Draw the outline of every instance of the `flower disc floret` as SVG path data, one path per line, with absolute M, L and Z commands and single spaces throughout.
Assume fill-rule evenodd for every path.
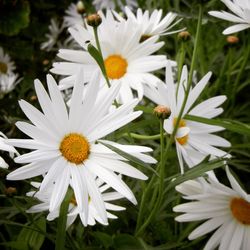
M 234 218 L 241 223 L 246 225 L 250 225 L 250 203 L 243 199 L 243 198 L 236 197 L 232 199 L 230 205 L 231 211 Z
M 79 164 L 80 164 L 85 160 L 87 159 L 90 151 L 90 148 L 89 143 L 85 137 L 80 134 L 74 133 L 72 133 L 65 136 L 60 145 L 60 150 L 65 159 L 72 163 Z
M 122 56 L 118 55 L 112 55 L 108 57 L 107 58 L 105 61 L 105 66 L 107 74 L 107 76 L 111 79 L 119 79 L 123 77 L 126 74 L 127 70 L 128 63 L 127 62 Z
M 188 139 L 188 135 L 185 135 L 185 136 L 178 138 L 175 139 L 182 145 L 185 145 L 187 143 Z M 182 119 L 179 121 L 178 127 L 180 128 L 183 127 L 186 127 L 186 121 Z M 174 118 L 174 121 L 173 122 L 175 127 L 177 119 L 178 118 Z
M 6 63 L 0 62 L 0 73 L 6 74 L 8 70 L 8 67 Z

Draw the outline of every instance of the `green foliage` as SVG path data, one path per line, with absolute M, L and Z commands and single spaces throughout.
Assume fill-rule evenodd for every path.
M 55 249 L 56 242 L 60 242 L 60 236 L 65 240 L 65 249 L 75 250 L 88 249 L 133 250 L 202 249 L 208 237 L 200 238 L 191 242 L 187 240 L 187 236 L 199 224 L 193 223 L 186 225 L 175 222 L 172 207 L 182 202 L 180 196 L 175 190 L 175 186 L 185 181 L 205 175 L 205 171 L 214 170 L 222 182 L 227 183 L 223 169 L 224 163 L 220 158 L 209 162 L 207 158 L 200 164 L 181 175 L 174 144 L 170 147 L 167 160 L 164 164 L 166 174 L 163 187 L 163 198 L 155 215 L 139 237 L 135 237 L 135 229 L 143 194 L 153 176 L 152 188 L 148 193 L 142 218 L 144 223 L 154 207 L 158 193 L 154 191 L 154 187 L 159 184 L 158 170 L 156 166 L 151 166 L 124 152 L 116 147 L 100 141 L 105 146 L 122 156 L 147 175 L 150 179 L 145 182 L 123 177 L 127 184 L 133 191 L 138 201 L 138 206 L 132 205 L 124 199 L 115 204 L 126 207 L 126 211 L 113 212 L 118 216 L 118 220 L 110 220 L 108 227 L 98 224 L 92 227 L 84 228 L 79 219 L 68 229 L 66 234 L 58 229 L 65 225 L 65 218 L 61 217 L 53 221 L 45 223 L 47 212 L 37 215 L 29 214 L 24 211 L 39 201 L 25 195 L 31 188 L 29 181 L 10 182 L 5 179 L 7 173 L 21 167 L 11 159 L 7 153 L 0 152 L 10 166 L 9 170 L 0 170 L 0 249 L 12 250 L 43 249 Z M 235 44 L 227 44 L 226 37 L 221 34 L 228 23 L 214 18 L 206 13 L 211 10 L 223 9 L 224 5 L 217 0 L 203 1 L 203 20 L 201 30 L 201 42 L 198 47 L 198 54 L 195 66 L 196 75 L 198 80 L 209 71 L 213 73 L 210 83 L 203 95 L 199 97 L 199 102 L 215 95 L 227 95 L 227 101 L 223 104 L 224 112 L 218 119 L 208 119 L 187 115 L 184 119 L 221 126 L 226 129 L 219 134 L 231 142 L 232 146 L 229 150 L 233 157 L 228 163 L 240 179 L 248 193 L 250 192 L 249 176 L 250 172 L 250 143 L 249 139 L 250 131 L 250 110 L 249 93 L 250 89 L 249 30 L 238 33 L 239 42 Z M 15 126 L 15 121 L 26 120 L 17 103 L 21 99 L 25 99 L 33 105 L 38 106 L 33 85 L 34 79 L 38 78 L 43 82 L 52 65 L 55 60 L 57 51 L 44 52 L 40 48 L 41 43 L 47 40 L 45 36 L 48 31 L 48 26 L 51 18 L 56 18 L 62 23 L 65 10 L 72 1 L 66 0 L 51 1 L 47 0 L 0 0 L 0 45 L 11 57 L 16 65 L 16 71 L 23 79 L 15 89 L 0 99 L 0 131 L 4 132 L 9 138 L 24 138 L 24 136 Z M 186 27 L 187 31 L 191 34 L 191 39 L 184 44 L 175 34 L 159 38 L 166 43 L 158 53 L 174 60 L 181 60 L 181 48 L 185 50 L 183 61 L 190 69 L 198 15 L 197 1 L 177 0 L 138 0 L 139 6 L 151 12 L 155 9 L 162 8 L 164 14 L 170 11 L 177 12 L 183 19 L 178 28 Z M 146 98 L 135 108 L 142 111 L 144 115 L 105 138 L 124 144 L 137 144 L 153 148 L 152 154 L 160 163 L 160 144 L 159 121 L 153 114 L 154 105 Z M 88 45 L 88 50 L 105 74 L 103 60 L 95 47 Z M 85 1 L 87 13 L 95 12 L 91 1 Z M 10 195 L 6 194 L 6 188 L 11 187 L 17 188 L 17 194 Z M 164 69 L 156 73 L 164 82 Z M 66 213 L 68 199 L 61 209 Z M 67 38 L 68 34 L 65 29 L 62 34 L 63 38 Z M 169 141 L 169 136 L 165 134 L 165 141 Z M 40 181 L 41 177 L 36 177 L 34 181 Z M 20 149 L 21 154 L 28 151 Z
M 30 6 L 28 1 L 24 0 L 13 0 L 5 1 L 7 0 L 3 0 L 1 1 L 0 2 L 0 33 L 9 36 L 17 35 L 20 31 L 22 29 L 26 28 L 29 24 Z

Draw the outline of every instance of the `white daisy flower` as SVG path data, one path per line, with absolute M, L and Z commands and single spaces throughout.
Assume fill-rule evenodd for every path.
M 185 196 L 182 198 L 192 200 L 187 203 L 176 206 L 172 209 L 176 212 L 181 212 L 185 214 L 176 217 L 177 222 L 182 222 L 208 220 L 192 231 L 188 238 L 192 240 L 205 235 L 217 229 L 205 245 L 204 250 L 208 250 L 217 249 L 218 245 L 220 250 L 246 250 L 250 249 L 250 195 L 243 190 L 232 175 L 226 166 L 226 172 L 232 188 L 230 188 L 214 180 L 210 179 L 201 183 L 197 181 L 189 181 L 178 186 L 177 190 Z
M 230 9 L 231 13 L 224 11 L 212 11 L 208 12 L 209 14 L 218 18 L 232 22 L 237 24 L 231 26 L 223 31 L 223 34 L 226 35 L 230 34 L 250 28 L 250 0 L 220 0 Z
M 1 75 L 0 73 L 0 97 L 8 93 L 13 90 L 16 86 L 22 79 L 23 78 L 19 78 L 18 80 L 18 74 L 10 73 L 12 74 L 5 74 Z
M 63 30 L 64 28 L 64 24 L 60 24 L 59 21 L 54 18 L 52 18 L 50 22 L 49 29 L 49 33 L 45 34 L 45 36 L 47 39 L 47 41 L 43 42 L 40 47 L 42 51 L 43 50 L 48 51 L 57 50 L 59 46 L 60 48 L 61 47 L 59 41 L 59 36 Z M 59 42 L 59 45 L 58 44 Z
M 16 74 L 13 72 L 15 69 L 16 68 L 14 62 L 12 62 L 10 57 L 9 55 L 4 53 L 3 49 L 0 46 L 0 98 L 14 89 L 17 84 L 22 80 L 20 79 L 18 79 L 18 74 Z
M 116 9 L 115 0 L 94 0 L 93 3 L 94 7 L 95 5 L 96 10 L 109 9 Z M 132 8 L 136 8 L 138 5 L 136 0 L 124 0 L 126 1 L 121 0 L 117 0 L 118 7 L 121 9 L 125 8 L 124 7 L 124 1 L 127 7 L 128 6 Z
M 35 84 L 36 94 L 43 113 L 38 110 L 24 100 L 20 100 L 20 105 L 25 114 L 33 124 L 25 122 L 17 122 L 16 127 L 33 139 L 9 139 L 11 145 L 34 150 L 31 152 L 20 156 L 14 159 L 18 163 L 23 163 L 28 164 L 7 175 L 7 180 L 20 180 L 46 174 L 41 184 L 40 191 L 43 192 L 51 183 L 55 182 L 51 197 L 49 210 L 52 211 L 58 208 L 63 200 L 70 183 L 74 191 L 79 210 L 83 212 L 87 219 L 88 216 L 88 197 L 90 197 L 103 221 L 107 221 L 106 211 L 101 194 L 95 182 L 96 175 L 111 187 L 135 204 L 136 200 L 133 193 L 125 183 L 118 177 L 117 173 L 144 180 L 148 179 L 143 173 L 128 164 L 125 159 L 101 144 L 97 143 L 97 140 L 109 134 L 138 117 L 142 112 L 133 112 L 133 109 L 139 101 L 135 99 L 128 103 L 123 105 L 109 113 L 109 109 L 113 102 L 120 88 L 120 84 L 113 85 L 107 95 L 101 100 L 97 98 L 99 86 L 100 75 L 95 73 L 87 87 L 86 94 L 82 102 L 82 96 L 84 85 L 82 81 L 83 74 L 78 74 L 72 96 L 70 107 L 68 111 L 59 89 L 52 76 L 48 75 L 47 79 L 49 95 L 46 92 L 42 84 L 36 79 Z M 153 151 L 147 147 L 121 145 L 124 151 L 135 156 L 145 162 L 155 163 L 155 159 L 143 153 Z
M 208 99 L 195 106 L 193 105 L 206 86 L 211 76 L 211 72 L 208 72 L 192 89 L 191 87 L 185 108 L 180 120 L 179 127 L 175 136 L 176 148 L 182 174 L 184 170 L 183 158 L 189 167 L 192 167 L 200 163 L 206 156 L 211 155 L 212 158 L 217 157 L 226 157 L 227 153 L 215 147 L 230 147 L 231 144 L 226 140 L 212 133 L 220 131 L 224 129 L 223 127 L 205 124 L 197 122 L 186 120 L 184 116 L 188 114 L 211 119 L 217 116 L 223 112 L 223 109 L 218 107 L 226 100 L 226 96 L 219 96 Z M 170 117 L 164 121 L 164 129 L 168 134 L 172 134 L 183 103 L 188 80 L 188 71 L 186 66 L 183 67 L 179 86 L 178 90 L 176 84 L 174 84 L 173 75 L 170 64 L 166 68 L 166 84 L 159 82 L 157 88 L 149 87 L 145 87 L 145 95 L 154 102 L 159 105 L 167 106 L 171 111 Z
M 13 74 L 13 72 L 15 69 L 16 68 L 14 62 L 12 62 L 10 56 L 8 54 L 4 53 L 4 51 L 2 47 L 0 47 L 0 76 L 2 75 L 6 75 Z
M 102 23 L 98 28 L 99 37 L 107 74 L 112 85 L 121 82 L 121 89 L 119 95 L 118 102 L 125 103 L 133 99 L 132 89 L 136 90 L 140 99 L 143 97 L 143 87 L 144 83 L 153 84 L 160 80 L 152 74 L 152 72 L 166 66 L 166 56 L 160 55 L 151 55 L 163 46 L 164 42 L 157 42 L 159 37 L 157 36 L 152 37 L 141 43 L 140 44 L 141 33 L 140 29 L 134 25 L 132 20 L 123 21 L 119 22 L 115 21 L 111 12 L 107 11 L 106 17 L 101 13 L 102 19 Z M 65 89 L 71 87 L 76 74 L 80 68 L 83 68 L 85 77 L 84 81 L 88 82 L 93 71 L 99 67 L 87 51 L 81 51 L 60 49 L 58 56 L 59 57 L 70 62 L 62 62 L 54 63 L 51 71 L 52 73 L 68 76 L 60 81 L 61 89 Z M 86 50 L 87 46 L 86 41 L 91 41 L 94 45 L 94 39 L 93 28 L 89 26 L 86 28 L 76 24 L 75 28 L 69 28 L 70 33 L 79 44 Z M 101 86 L 107 87 L 104 77 L 101 78 L 102 83 Z
M 78 215 L 79 215 L 84 226 L 90 225 L 92 226 L 96 224 L 96 221 L 104 225 L 109 225 L 105 220 L 104 222 L 98 213 L 98 208 L 95 207 L 95 205 L 89 197 L 88 204 L 88 211 L 89 211 L 87 220 L 86 222 L 84 214 L 78 209 L 78 204 L 77 204 L 75 196 L 73 195 L 69 205 L 67 219 L 67 229 L 75 221 Z M 107 219 L 115 219 L 118 217 L 108 211 L 120 211 L 125 210 L 125 208 L 111 203 L 109 202 L 124 198 L 120 193 L 107 191 L 110 187 L 102 182 L 98 177 L 95 181 L 103 199 L 105 208 L 107 211 Z M 45 211 L 49 210 L 49 206 L 52 192 L 53 188 L 52 189 L 53 184 L 47 188 L 44 192 L 40 192 L 32 191 L 26 194 L 37 198 L 39 200 L 43 202 L 33 206 L 26 211 L 29 213 L 36 213 Z M 53 220 L 59 216 L 60 209 L 58 207 L 57 209 L 49 213 L 47 217 L 49 221 Z M 39 188 L 41 183 L 34 183 L 30 183 L 37 188 Z
M 77 4 L 71 3 L 66 11 L 65 10 L 66 15 L 64 17 L 64 23 L 66 27 L 72 27 L 76 25 L 77 24 L 82 25 L 84 24 L 83 17 L 82 15 L 78 13 L 77 8 Z
M 10 157 L 14 158 L 14 153 L 18 154 L 16 150 L 13 146 L 9 145 L 5 142 L 5 138 L 6 140 L 7 138 L 0 130 L 0 151 L 6 151 L 10 153 Z M 0 168 L 5 168 L 6 170 L 9 166 L 8 165 L 2 157 L 0 155 Z
M 163 12 L 162 9 L 158 10 L 154 10 L 150 16 L 148 9 L 144 12 L 139 8 L 138 7 L 136 15 L 127 7 L 125 7 L 125 11 L 127 18 L 131 19 L 140 27 L 142 35 L 142 39 L 140 40 L 145 40 L 155 35 L 167 35 L 179 32 L 183 30 L 184 29 L 181 29 L 173 31 L 168 31 L 171 29 L 182 20 L 180 19 L 174 23 L 173 23 L 177 16 L 177 14 L 175 13 L 169 12 L 162 20 L 162 16 Z M 123 17 L 118 13 L 114 11 L 113 12 L 114 14 L 118 20 L 123 20 Z

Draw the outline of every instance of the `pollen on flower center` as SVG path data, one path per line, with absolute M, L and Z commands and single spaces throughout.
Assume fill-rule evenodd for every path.
M 7 64 L 2 62 L 0 62 L 0 73 L 6 74 L 8 69 Z
M 250 225 L 250 203 L 245 200 L 241 198 L 234 198 L 231 200 L 230 207 L 232 214 L 236 220 L 237 219 L 240 223 L 247 225 Z
M 185 145 L 187 143 L 188 139 L 188 135 L 185 135 L 185 136 L 178 138 L 175 139 L 182 145 Z M 186 121 L 182 119 L 179 121 L 178 127 L 180 127 L 178 128 L 185 127 L 186 125 Z M 173 124 L 175 127 L 177 120 L 177 118 L 174 118 Z
M 124 76 L 127 71 L 127 68 L 128 64 L 126 60 L 127 59 L 125 59 L 119 55 L 112 55 L 108 57 L 107 57 L 104 62 L 105 63 L 105 67 L 107 74 L 107 76 L 111 79 L 119 79 Z
M 85 137 L 80 134 L 75 133 L 71 133 L 66 136 L 65 136 L 60 145 L 60 148 L 59 148 L 62 154 L 66 159 L 67 160 L 72 163 L 79 164 L 83 162 L 83 161 L 87 159 L 90 151 L 90 147 L 89 143 Z

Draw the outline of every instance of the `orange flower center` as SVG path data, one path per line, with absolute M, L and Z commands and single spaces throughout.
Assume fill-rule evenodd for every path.
M 6 74 L 8 70 L 7 64 L 3 62 L 0 62 L 0 73 Z
M 250 225 L 250 203 L 245 200 L 241 198 L 232 198 L 230 206 L 232 214 L 236 220 L 237 219 L 240 223 L 247 225 Z
M 104 64 L 105 62 L 105 67 L 107 74 L 108 78 L 113 79 L 119 79 L 124 76 L 127 71 L 127 67 L 128 65 L 126 59 L 125 59 L 119 55 L 112 55 L 105 59 Z
M 65 159 L 72 163 L 79 164 L 83 162 L 83 161 L 87 159 L 90 152 L 90 147 L 89 143 L 85 137 L 80 134 L 74 133 L 72 133 L 65 136 L 60 145 L 60 150 Z
M 185 135 L 185 136 L 178 138 L 175 139 L 182 145 L 185 145 L 187 143 L 188 139 L 188 135 Z M 182 127 L 186 127 L 186 121 L 182 119 L 179 121 L 178 127 L 180 128 Z M 177 118 L 174 118 L 173 124 L 175 125 L 173 126 L 176 126 Z

